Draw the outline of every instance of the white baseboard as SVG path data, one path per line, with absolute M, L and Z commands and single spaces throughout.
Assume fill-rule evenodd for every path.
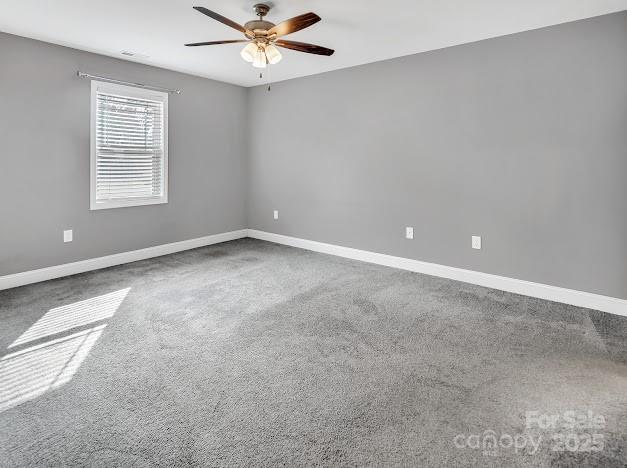
M 415 272 L 456 280 L 528 296 L 603 311 L 627 317 L 627 300 L 500 276 L 383 254 L 272 233 L 250 229 L 243 229 L 236 231 L 228 232 L 101 257 L 34 270 L 0 277 L 0 290 L 24 285 L 146 259 L 246 237 L 250 237 L 318 252 Z
M 340 246 L 267 232 L 249 229 L 248 236 L 254 238 L 314 251 L 357 260 L 460 281 L 532 297 L 598 310 L 624 316 L 627 316 L 627 300 L 553 286 L 452 267 L 405 258 Z
M 234 231 L 150 247 L 142 249 L 95 258 L 34 270 L 4 276 L 0 276 L 0 290 L 85 272 L 164 255 L 237 239 L 247 237 L 247 229 Z

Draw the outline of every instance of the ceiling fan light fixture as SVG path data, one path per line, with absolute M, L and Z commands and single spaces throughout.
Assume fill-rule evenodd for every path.
M 204 7 L 198 6 L 192 7 L 197 11 L 243 34 L 246 39 L 234 39 L 199 42 L 184 44 L 189 47 L 205 46 L 223 44 L 246 43 L 240 54 L 243 60 L 251 64 L 256 68 L 265 68 L 270 64 L 278 64 L 283 56 L 277 47 L 285 48 L 304 53 L 328 56 L 333 55 L 334 50 L 314 44 L 285 40 L 282 37 L 309 27 L 321 20 L 319 16 L 312 12 L 306 13 L 275 24 L 264 19 L 273 5 L 258 3 L 253 8 L 258 18 L 242 25 Z
M 265 52 L 267 59 L 268 63 L 273 65 L 279 63 L 282 58 L 282 55 L 278 49 L 272 44 L 268 44 L 265 48 Z
M 250 42 L 243 48 L 240 54 L 243 59 L 247 62 L 252 63 L 254 60 L 255 54 L 257 53 L 258 47 L 254 42 Z
M 254 56 L 253 63 L 253 67 L 258 68 L 266 68 L 267 64 L 267 58 L 266 56 L 264 47 L 261 45 L 259 45 L 257 51 Z

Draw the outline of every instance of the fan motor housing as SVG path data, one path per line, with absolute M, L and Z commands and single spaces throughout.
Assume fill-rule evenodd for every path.
M 270 29 L 276 25 L 274 23 L 262 20 L 253 20 L 248 22 L 244 24 L 245 29 L 256 32 L 259 31 L 266 31 Z

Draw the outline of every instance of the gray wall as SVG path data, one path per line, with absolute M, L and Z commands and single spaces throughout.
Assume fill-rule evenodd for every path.
M 262 87 L 250 90 L 249 227 L 299 237 L 623 298 L 627 295 L 627 12 L 275 84 L 270 94 Z M 479 252 L 470 248 L 471 235 L 483 235 L 484 249 Z M 404 226 L 415 226 L 415 240 L 404 240 Z M 272 220 L 272 209 L 280 209 L 280 220 Z
M 246 90 L 239 87 L 0 33 L 0 220 L 0 275 L 12 273 L 244 228 L 245 224 L 245 144 L 241 127 L 245 119 Z M 77 69 L 92 73 L 182 89 L 182 95 L 171 95 L 169 103 L 169 204 L 94 211 L 89 211 L 89 158 L 90 82 L 74 76 Z M 74 229 L 74 242 L 65 244 L 61 241 L 63 229 Z

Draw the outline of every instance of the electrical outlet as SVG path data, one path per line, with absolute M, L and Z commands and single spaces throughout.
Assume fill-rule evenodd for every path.
M 472 236 L 472 248 L 480 250 L 482 248 L 482 244 L 481 237 L 479 236 Z
M 274 210 L 273 215 L 273 216 L 276 221 L 279 217 L 279 212 L 278 210 Z
M 406 233 L 405 231 L 406 239 L 413 239 L 414 237 L 414 231 L 413 227 L 406 227 Z
M 71 230 L 64 230 L 63 233 L 63 239 L 64 243 L 72 242 L 73 240 L 73 231 Z

